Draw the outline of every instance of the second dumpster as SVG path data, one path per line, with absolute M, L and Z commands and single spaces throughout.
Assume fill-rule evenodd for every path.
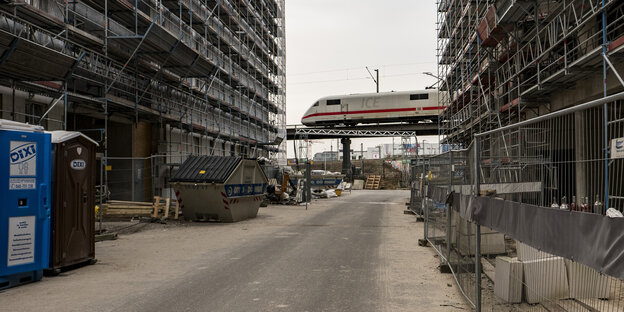
M 256 160 L 230 156 L 190 156 L 182 165 L 170 181 L 174 189 L 178 201 L 186 219 L 210 221 L 235 222 L 256 217 L 267 185 L 267 178 Z

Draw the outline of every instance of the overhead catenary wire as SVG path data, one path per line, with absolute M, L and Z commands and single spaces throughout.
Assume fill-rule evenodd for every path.
M 354 67 L 335 69 L 329 69 L 325 70 L 315 71 L 296 73 L 290 73 L 287 75 L 291 76 L 299 76 L 319 74 L 325 73 L 338 72 L 348 71 L 355 70 L 360 70 L 366 66 L 361 66 L 359 67 Z M 380 65 L 372 65 L 372 67 L 379 68 L 383 68 L 403 66 L 416 65 L 434 65 L 438 64 L 434 61 L 430 62 L 426 62 L 406 63 L 400 63 Z
M 315 80 L 296 82 L 289 82 L 289 85 L 312 84 L 318 83 L 335 82 L 349 81 L 364 80 L 369 80 L 373 78 L 369 77 L 359 77 L 355 78 L 345 77 L 347 78 L 337 79 Z M 398 77 L 413 76 L 418 75 L 422 75 L 422 72 L 413 72 L 411 73 L 396 74 L 388 75 L 381 75 L 379 76 L 383 78 Z

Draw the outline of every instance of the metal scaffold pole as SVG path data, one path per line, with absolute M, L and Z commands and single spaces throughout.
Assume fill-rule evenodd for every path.
M 475 223 L 475 294 L 476 298 L 475 303 L 475 308 L 477 312 L 481 311 L 482 294 L 481 283 L 481 229 L 479 224 Z M 474 165 L 475 169 L 474 172 L 475 178 L 474 176 L 475 195 L 476 197 L 480 196 L 481 191 L 480 188 L 480 145 L 479 138 L 475 138 L 473 141 L 474 147 Z
M 88 2 L 65 2 L 53 8 L 35 3 L 26 3 L 22 6 L 0 9 L 0 18 L 15 26 L 7 30 L 6 48 L 0 57 L 0 62 L 6 75 L 6 86 L 12 88 L 12 108 L 10 119 L 21 120 L 25 115 L 29 122 L 50 126 L 49 121 L 58 122 L 58 129 L 91 128 L 85 118 L 95 119 L 91 123 L 104 131 L 101 146 L 103 168 L 110 164 L 108 148 L 127 148 L 117 137 L 111 136 L 121 120 L 134 123 L 135 130 L 156 120 L 173 128 L 173 136 L 163 135 L 158 147 L 150 150 L 169 155 L 181 153 L 206 153 L 262 156 L 270 151 L 285 157 L 276 137 L 283 132 L 285 114 L 284 101 L 285 64 L 284 19 L 280 12 L 285 2 L 271 0 L 269 4 L 250 1 L 206 0 L 180 1 L 146 1 L 130 0 L 130 6 L 117 1 L 102 0 L 100 4 Z M 23 63 L 14 59 L 30 52 L 49 66 L 36 67 L 40 61 L 32 61 L 29 68 L 13 68 Z M 27 113 L 20 112 L 20 97 L 22 91 L 35 98 Z M 40 19 L 47 19 L 60 13 L 57 23 L 46 29 Z M 116 174 L 102 169 L 102 184 L 107 185 Z M 32 8 L 43 11 L 38 17 L 26 12 Z M 39 103 L 42 97 L 52 98 L 44 103 Z M 131 140 L 147 140 L 142 135 Z M 26 40 L 30 50 L 23 51 Z M 183 133 L 178 136 L 177 126 Z M 139 165 L 130 169 L 141 170 Z
M 604 204 L 607 210 L 609 207 L 609 150 L 608 145 L 608 108 L 606 102 L 603 106 L 603 133 L 604 155 L 605 195 L 604 200 Z M 607 34 L 606 25 L 607 21 L 605 4 L 605 0 L 602 0 L 602 14 L 601 18 L 602 30 L 602 43 L 603 65 L 603 97 L 607 97 Z
M 446 256 L 445 254 L 446 261 L 446 265 L 450 266 L 452 265 L 450 261 L 451 255 L 451 239 L 452 217 L 452 206 L 447 204 L 447 218 L 446 223 L 447 221 L 446 242 Z M 452 191 L 453 181 L 453 174 L 452 170 L 453 162 L 453 154 L 451 151 L 450 156 L 450 165 L 448 169 L 449 171 L 449 178 L 448 191 L 449 195 Z

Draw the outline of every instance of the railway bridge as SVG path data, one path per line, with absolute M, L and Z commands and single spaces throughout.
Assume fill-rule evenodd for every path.
M 380 137 L 415 137 L 418 143 L 417 137 L 424 135 L 437 135 L 439 127 L 437 123 L 429 122 L 421 122 L 419 123 L 404 123 L 382 124 L 370 124 L 353 126 L 311 127 L 300 125 L 287 125 L 287 140 L 327 139 L 340 139 L 343 146 L 343 156 L 342 173 L 350 177 L 351 169 L 351 161 L 350 148 L 351 138 Z

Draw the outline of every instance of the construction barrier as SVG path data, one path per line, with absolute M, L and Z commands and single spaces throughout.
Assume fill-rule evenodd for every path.
M 477 311 L 620 311 L 624 303 L 624 243 L 624 220 L 621 213 L 624 208 L 624 110 L 621 105 L 622 93 L 476 135 L 470 147 L 426 158 L 420 157 L 414 161 L 413 194 L 422 205 L 425 224 L 425 237 L 440 256 L 442 270 L 453 274 L 462 293 Z

